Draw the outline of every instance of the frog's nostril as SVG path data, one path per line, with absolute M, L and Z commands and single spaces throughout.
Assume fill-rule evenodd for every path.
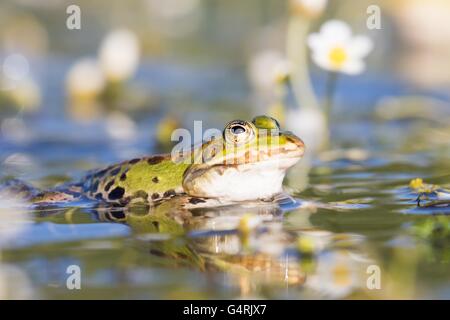
M 295 140 L 295 142 L 299 147 L 304 148 L 305 146 L 305 145 L 302 139 L 298 138 Z
M 287 136 L 287 140 L 292 143 L 294 143 L 297 147 L 302 148 L 306 147 L 303 141 L 303 140 L 291 133 Z

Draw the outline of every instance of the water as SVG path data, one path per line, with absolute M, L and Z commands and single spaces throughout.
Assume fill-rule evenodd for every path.
M 435 122 L 435 118 L 382 120 L 374 116 L 373 102 L 384 95 L 401 96 L 405 86 L 397 83 L 387 86 L 380 78 L 370 78 L 364 82 L 343 80 L 333 123 L 331 151 L 316 156 L 313 160 L 306 189 L 296 192 L 297 167 L 290 173 L 286 182 L 295 201 L 285 201 L 279 205 L 245 206 L 174 212 L 167 206 L 155 212 L 143 209 L 111 210 L 82 203 L 52 210 L 28 210 L 13 202 L 15 208 L 0 209 L 1 223 L 0 297 L 56 299 L 87 298 L 157 298 L 290 298 L 450 298 L 450 262 L 449 235 L 438 225 L 448 226 L 449 207 L 417 207 L 417 194 L 408 187 L 410 180 L 417 177 L 446 188 L 450 186 L 448 124 Z M 168 110 L 182 112 L 189 127 L 191 119 L 204 119 L 204 126 L 222 126 L 223 122 L 238 117 L 250 118 L 253 111 L 229 106 L 247 104 L 243 87 L 222 86 L 230 75 L 242 82 L 242 75 L 208 71 L 196 73 L 183 68 L 179 82 L 165 83 L 170 68 L 149 64 L 138 76 L 147 86 L 156 87 L 163 100 L 158 108 L 136 112 L 135 134 L 132 139 L 117 139 L 108 132 L 107 125 L 100 120 L 79 124 L 65 114 L 63 97 L 51 93 L 63 91 L 57 79 L 65 70 L 57 67 L 41 113 L 32 116 L 9 114 L 2 116 L 2 121 L 8 118 L 19 119 L 19 133 L 26 132 L 25 137 L 3 131 L 0 146 L 2 177 L 13 176 L 46 187 L 81 177 L 88 169 L 158 151 L 155 141 L 155 126 Z M 79 265 L 81 273 L 81 290 L 67 289 L 68 266 Z M 256 226 L 249 234 L 238 230 L 245 221 Z M 350 94 L 366 90 L 370 87 L 370 96 Z M 379 284 L 372 276 L 380 271 Z M 164 81 L 158 81 L 158 74 L 165 74 Z M 174 86 L 179 94 L 172 96 Z

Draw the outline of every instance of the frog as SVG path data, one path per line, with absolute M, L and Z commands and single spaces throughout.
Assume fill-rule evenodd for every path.
M 283 181 L 288 170 L 304 156 L 305 146 L 303 140 L 291 132 L 281 130 L 278 120 L 267 115 L 255 116 L 251 121 L 233 120 L 226 124 L 221 135 L 217 135 L 199 145 L 166 154 L 159 154 L 141 157 L 110 165 L 105 168 L 90 171 L 78 182 L 66 184 L 50 190 L 42 191 L 35 191 L 30 187 L 15 188 L 26 192 L 30 203 L 41 206 L 47 204 L 68 203 L 82 199 L 86 199 L 115 206 L 126 206 L 132 204 L 140 204 L 155 206 L 174 198 L 180 199 L 185 207 L 211 206 L 249 201 L 272 201 L 278 195 L 283 194 Z

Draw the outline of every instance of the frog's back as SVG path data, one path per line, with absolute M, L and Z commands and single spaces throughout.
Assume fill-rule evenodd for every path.
M 183 192 L 182 185 L 183 174 L 189 164 L 177 163 L 172 161 L 169 154 L 137 158 L 107 167 L 107 168 L 94 171 L 87 175 L 81 182 L 83 193 L 89 198 L 103 201 L 119 203 L 123 205 L 133 201 L 140 202 L 153 202 L 179 194 Z

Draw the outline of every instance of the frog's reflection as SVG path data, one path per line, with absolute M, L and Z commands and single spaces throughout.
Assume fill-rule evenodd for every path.
M 334 233 L 311 229 L 303 233 L 298 231 L 290 232 L 283 227 L 283 210 L 277 205 L 270 203 L 247 206 L 243 205 L 204 209 L 182 209 L 173 202 L 168 202 L 156 207 L 102 208 L 95 208 L 95 214 L 99 220 L 120 222 L 130 226 L 140 244 L 154 259 L 167 265 L 195 267 L 210 274 L 221 275 L 225 285 L 238 289 L 240 296 L 257 296 L 267 289 L 308 289 L 324 291 L 330 296 L 345 296 L 352 292 L 353 288 L 364 281 L 358 282 L 362 269 L 349 252 L 353 249 L 352 236 L 348 236 L 345 241 L 350 249 L 340 245 L 338 250 L 331 249 L 335 243 L 342 240 L 343 234 L 337 237 Z M 300 234 L 308 235 L 312 250 L 308 251 L 297 245 Z M 321 279 L 327 279 L 325 285 Z

